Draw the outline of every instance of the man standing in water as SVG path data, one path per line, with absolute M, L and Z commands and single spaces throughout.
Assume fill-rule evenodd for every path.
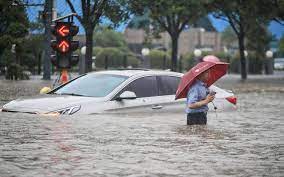
M 186 107 L 187 119 L 187 125 L 205 125 L 207 124 L 207 120 L 208 104 L 209 103 L 213 101 L 215 97 L 214 94 L 210 94 L 206 82 L 208 80 L 209 74 L 209 69 L 201 74 L 197 77 L 195 83 L 192 85 L 187 94 L 187 103 Z

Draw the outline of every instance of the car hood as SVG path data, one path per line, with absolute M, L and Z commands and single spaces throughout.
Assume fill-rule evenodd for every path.
M 79 96 L 63 95 L 49 94 L 45 94 L 43 95 L 39 95 L 31 97 L 21 97 L 4 105 L 3 107 L 3 111 L 17 112 L 36 113 L 44 113 L 68 107 L 77 105 L 86 104 L 89 102 L 99 102 L 103 101 L 103 98 L 87 97 Z

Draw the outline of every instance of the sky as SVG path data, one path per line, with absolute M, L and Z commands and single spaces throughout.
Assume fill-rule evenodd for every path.
M 270 32 L 277 37 L 277 39 L 281 38 L 284 33 L 284 26 L 274 21 L 272 21 L 269 26 L 269 28 L 268 26 Z M 209 17 L 214 27 L 220 32 L 224 31 L 225 28 L 229 25 L 226 21 L 214 18 L 212 15 L 209 15 Z
M 281 38 L 282 35 L 284 35 L 284 26 L 276 22 L 271 22 L 269 26 L 269 29 L 273 35 L 275 35 L 278 39 Z M 71 13 L 71 12 L 68 6 L 65 1 L 66 0 L 56 0 L 56 8 L 60 15 L 65 15 Z M 213 25 L 216 29 L 217 31 L 222 32 L 229 24 L 225 21 L 218 19 L 215 18 L 211 15 L 209 15 L 209 17 Z M 27 11 L 29 18 L 32 21 L 36 19 L 38 15 L 38 10 L 42 9 L 40 8 L 42 7 L 30 7 Z M 123 32 L 126 26 L 126 23 L 120 25 L 114 30 L 121 32 Z M 79 33 L 82 34 L 84 33 L 84 29 L 83 28 L 80 24 L 76 18 L 75 20 L 75 24 L 79 26 Z M 78 6 L 80 6 L 80 1 L 76 0 L 78 1 L 72 1 L 75 2 L 75 7 Z M 105 24 L 107 24 L 110 22 L 107 20 L 103 20 L 104 25 Z

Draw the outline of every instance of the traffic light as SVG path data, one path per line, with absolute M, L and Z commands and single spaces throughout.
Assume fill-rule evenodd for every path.
M 51 46 L 56 53 L 56 55 L 52 55 L 51 57 L 51 61 L 53 65 L 60 69 L 66 69 L 70 68 L 78 63 L 79 59 L 78 55 L 72 55 L 73 51 L 79 48 L 79 41 L 73 41 L 73 37 L 77 34 L 79 29 L 78 26 L 73 25 L 73 22 L 65 22 L 57 21 L 55 25 L 53 26 L 52 27 L 52 32 L 56 39 L 51 41 Z

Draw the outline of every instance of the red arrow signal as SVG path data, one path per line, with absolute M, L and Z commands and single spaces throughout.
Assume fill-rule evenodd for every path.
M 59 27 L 57 31 L 59 35 L 63 36 L 63 37 L 68 35 L 70 31 L 69 27 L 65 25 L 63 25 Z
M 64 40 L 60 42 L 58 46 L 59 50 L 64 53 L 68 51 L 70 46 L 68 42 Z

